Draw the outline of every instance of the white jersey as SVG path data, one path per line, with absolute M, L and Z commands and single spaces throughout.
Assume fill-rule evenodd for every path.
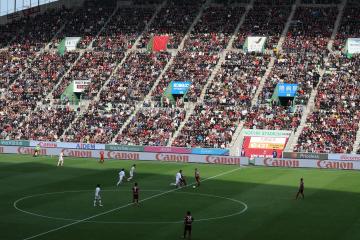
M 101 191 L 100 187 L 96 187 L 95 192 L 95 197 L 101 196 L 100 195 L 100 191 Z
M 123 178 L 125 176 L 125 172 L 124 171 L 120 171 L 119 174 L 119 178 Z
M 63 161 L 63 152 L 61 152 L 59 156 L 59 161 Z
M 135 167 L 133 166 L 132 166 L 129 173 L 131 177 L 132 176 L 133 176 L 135 171 Z
M 179 171 L 176 175 L 176 181 L 177 183 L 180 179 L 181 181 L 182 176 L 180 172 Z

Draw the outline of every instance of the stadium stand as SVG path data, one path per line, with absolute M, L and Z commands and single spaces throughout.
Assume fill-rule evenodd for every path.
M 348 0 L 344 10 L 340 7 L 343 1 L 337 0 L 253 0 L 215 0 L 203 1 L 183 0 L 173 1 L 151 0 L 135 0 L 125 6 L 115 6 L 115 1 L 85 1 L 84 6 L 72 10 L 64 8 L 17 20 L 0 27 L 0 139 L 30 139 L 56 141 L 127 144 L 132 145 L 167 145 L 183 147 L 232 148 L 234 135 L 239 127 L 255 129 L 299 130 L 299 136 L 294 143 L 294 151 L 349 153 L 356 150 L 355 145 L 360 115 L 359 56 L 345 56 L 341 53 L 348 38 L 359 37 L 358 1 Z M 299 83 L 296 99 L 285 106 L 270 100 L 278 83 Z M 61 97 L 72 81 L 89 79 L 91 83 L 82 95 L 84 106 L 74 106 L 71 98 Z M 167 99 L 164 94 L 171 81 L 190 81 L 191 85 L 185 99 L 177 99 L 175 104 Z M 243 49 L 247 36 L 267 36 L 266 50 L 261 53 L 248 53 Z M 169 42 L 165 51 L 148 53 L 145 48 L 155 35 L 169 35 Z M 57 49 L 64 38 L 70 36 L 82 37 L 75 50 L 59 56 Z M 335 29 L 335 24 L 341 10 L 343 14 L 339 28 Z M 335 37 L 333 45 L 329 45 L 335 30 Z

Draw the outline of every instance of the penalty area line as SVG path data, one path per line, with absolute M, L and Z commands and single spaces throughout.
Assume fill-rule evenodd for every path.
M 133 203 L 130 203 L 123 205 L 95 215 L 67 224 L 47 231 L 25 238 L 22 240 L 27 240 L 32 239 L 60 230 L 89 220 L 107 214 L 133 205 Z M 172 189 L 167 191 L 152 195 L 152 196 L 145 198 L 139 201 L 139 203 L 142 202 L 173 192 L 177 191 L 177 190 L 185 188 L 189 186 L 195 185 L 197 183 L 192 183 L 188 185 L 183 187 Z M 203 182 L 216 178 L 221 176 L 226 175 L 241 169 L 241 167 L 237 167 L 237 168 L 227 171 L 211 177 L 207 178 L 202 181 Z

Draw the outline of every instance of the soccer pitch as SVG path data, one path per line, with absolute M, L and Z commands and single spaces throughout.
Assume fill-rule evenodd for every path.
M 249 167 L 241 168 L 234 166 L 199 164 L 189 164 L 137 161 L 123 161 L 113 160 L 100 164 L 94 159 L 65 158 L 64 167 L 56 167 L 57 157 L 42 156 L 37 158 L 26 155 L 14 155 L 0 154 L 0 210 L 0 240 L 21 239 L 47 239 L 51 240 L 108 239 L 165 240 L 182 238 L 183 230 L 183 219 L 187 210 L 190 210 L 194 218 L 192 239 L 216 240 L 229 239 L 300 239 L 360 239 L 360 172 L 354 171 Z M 193 172 L 195 167 L 199 168 L 203 182 L 201 186 L 195 189 L 191 186 L 176 190 L 170 183 L 174 182 L 176 172 L 182 168 L 189 185 L 194 182 Z M 135 163 L 137 167 L 134 180 L 130 182 L 125 181 L 121 186 L 116 187 L 119 169 L 125 168 L 127 176 L 130 166 Z M 140 191 L 140 207 L 133 206 L 131 188 L 135 181 L 139 183 Z M 103 207 L 93 207 L 95 184 L 101 184 Z M 301 176 L 305 183 L 305 200 L 294 200 Z

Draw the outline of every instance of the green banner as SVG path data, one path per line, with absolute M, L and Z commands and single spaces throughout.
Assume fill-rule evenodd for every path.
M 62 56 L 64 56 L 66 48 L 65 45 L 65 39 L 63 39 L 60 43 L 58 47 L 58 54 Z
M 105 150 L 116 151 L 129 151 L 142 152 L 144 151 L 144 147 L 142 146 L 137 146 L 121 145 L 110 145 L 106 144 L 105 146 Z
M 21 140 L 0 140 L 0 145 L 13 146 L 30 146 L 30 142 L 29 141 Z

